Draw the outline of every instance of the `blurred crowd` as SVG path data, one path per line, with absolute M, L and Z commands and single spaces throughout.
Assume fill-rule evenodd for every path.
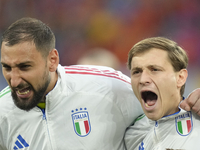
M 119 69 L 125 74 L 129 75 L 126 65 L 127 59 L 127 55 L 131 47 L 137 42 L 145 38 L 155 36 L 164 36 L 175 41 L 187 51 L 189 56 L 189 75 L 186 87 L 185 95 L 188 95 L 190 91 L 200 86 L 200 59 L 198 59 L 200 56 L 200 4 L 200 0 L 167 0 L 163 1 L 159 0 L 153 0 L 149 1 L 145 0 L 0 0 L 0 35 L 13 22 L 22 17 L 33 17 L 41 20 L 50 26 L 56 37 L 56 48 L 59 52 L 60 56 L 60 63 L 63 65 L 68 65 L 77 64 L 78 60 L 86 53 L 92 49 L 98 47 L 106 49 L 113 53 L 119 59 L 120 65 Z M 0 70 L 0 90 L 7 85 Z

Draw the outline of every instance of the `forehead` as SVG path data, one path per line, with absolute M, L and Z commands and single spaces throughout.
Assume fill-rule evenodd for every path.
M 168 52 L 164 50 L 155 48 L 151 48 L 153 49 L 150 49 L 144 52 L 137 54 L 134 56 L 133 56 L 131 65 L 132 67 L 136 66 L 147 65 L 167 65 L 165 64 L 171 65 L 168 55 Z
M 10 46 L 6 45 L 5 41 L 4 43 L 3 41 L 1 48 L 1 62 L 4 63 L 9 64 L 13 64 L 22 63 L 26 61 L 40 61 L 40 60 L 42 57 L 41 53 L 37 50 L 33 42 L 24 42 Z

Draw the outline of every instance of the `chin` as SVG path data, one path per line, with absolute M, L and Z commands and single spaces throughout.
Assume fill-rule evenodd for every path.
M 149 113 L 147 112 L 145 113 L 148 118 L 155 121 L 160 119 L 162 117 L 157 116 L 157 113 L 153 112 L 155 113 Z

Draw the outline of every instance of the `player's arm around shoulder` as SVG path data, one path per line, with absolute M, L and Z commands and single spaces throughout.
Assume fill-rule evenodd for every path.
M 142 114 L 143 114 L 143 112 L 140 104 L 133 92 L 132 89 L 130 82 L 130 78 L 119 71 L 115 71 L 116 76 L 111 79 L 111 95 L 110 95 L 120 110 L 124 118 L 125 124 L 126 122 L 127 127 L 131 125 L 136 118 Z
M 200 116 L 200 88 L 198 88 L 196 89 L 190 93 L 186 99 L 180 103 L 180 107 L 185 110 L 188 111 L 192 110 L 192 111 Z

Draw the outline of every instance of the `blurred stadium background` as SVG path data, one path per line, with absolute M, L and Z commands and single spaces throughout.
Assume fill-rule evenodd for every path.
M 126 67 L 127 55 L 131 47 L 137 42 L 145 38 L 155 36 L 164 36 L 176 41 L 180 45 L 189 53 L 189 76 L 186 85 L 185 97 L 191 92 L 191 91 L 200 86 L 200 34 L 200 0 L 117 0 L 0 0 L 0 36 L 5 29 L 13 22 L 22 17 L 33 17 L 41 20 L 50 26 L 55 34 L 57 39 L 56 44 L 56 48 L 59 52 L 61 65 L 69 65 L 76 64 L 79 58 L 90 49 L 97 47 L 101 47 L 109 50 L 115 54 L 120 60 L 120 70 L 129 76 L 129 73 Z M 0 90 L 4 88 L 7 84 L 2 75 L 2 71 L 0 71 Z

